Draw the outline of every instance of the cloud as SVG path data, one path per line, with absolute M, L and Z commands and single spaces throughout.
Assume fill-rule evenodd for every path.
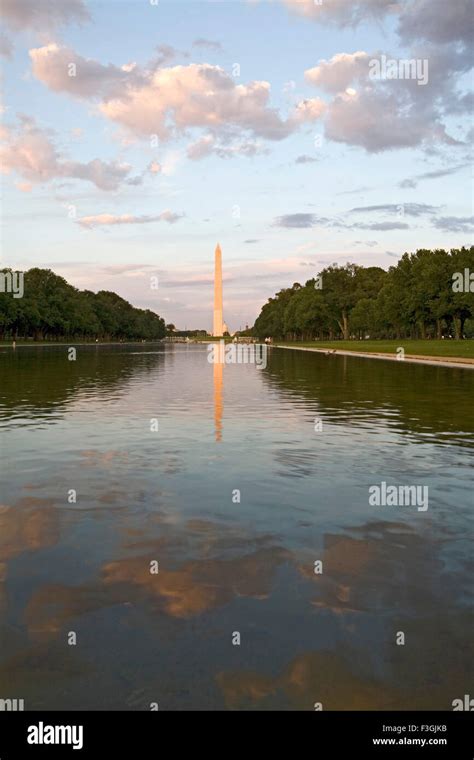
M 86 228 L 90 229 L 99 226 L 111 226 L 129 224 L 141 224 L 165 221 L 171 224 L 176 222 L 183 216 L 172 212 L 168 210 L 166 210 L 157 215 L 147 215 L 137 216 L 129 214 L 125 214 L 119 216 L 111 214 L 103 214 L 83 217 L 77 220 L 77 223 Z
M 399 188 L 408 189 L 416 188 L 419 181 L 427 179 L 433 179 L 451 175 L 458 172 L 462 169 L 470 166 L 470 163 L 462 163 L 452 167 L 430 171 L 415 176 L 410 178 L 407 178 L 399 183 Z
M 172 61 L 181 56 L 186 58 L 189 57 L 188 52 L 180 51 L 169 45 L 161 44 L 156 49 L 158 53 L 158 57 L 154 61 L 154 67 L 162 66 Z
M 295 159 L 295 163 L 298 164 L 305 164 L 310 163 L 317 162 L 317 159 L 309 155 L 304 154 L 299 156 Z
M 418 217 L 424 214 L 434 214 L 440 209 L 438 207 L 427 204 L 413 203 L 406 203 L 404 204 L 383 204 L 359 207 L 357 207 L 350 209 L 350 213 L 367 213 L 378 212 L 398 214 L 402 214 L 408 216 Z
M 83 135 L 84 135 L 84 131 L 81 127 L 76 127 L 71 129 L 71 135 L 73 139 L 78 140 L 82 139 Z
M 386 150 L 412 147 L 431 142 L 442 142 L 453 145 L 459 143 L 447 134 L 443 121 L 444 113 L 443 104 L 449 112 L 453 101 L 459 106 L 459 102 L 452 94 L 452 79 L 456 70 L 463 68 L 466 64 L 462 57 L 451 56 L 446 60 L 436 60 L 434 53 L 429 58 L 430 81 L 423 87 L 419 87 L 416 80 L 410 79 L 375 80 L 370 77 L 369 62 L 381 56 L 359 52 L 352 55 L 338 54 L 329 61 L 323 61 L 317 66 L 305 72 L 306 78 L 313 84 L 334 94 L 327 108 L 325 120 L 325 135 L 332 140 L 362 147 L 369 152 L 375 153 Z
M 398 33 L 405 43 L 420 39 L 436 43 L 448 43 L 461 40 L 467 46 L 471 45 L 474 31 L 474 14 L 471 0 L 457 0 L 453 4 L 442 0 L 410 0 L 406 4 L 401 6 L 401 11 L 398 29 Z
M 20 182 L 16 181 L 15 186 L 21 191 L 27 193 L 27 192 L 31 192 L 33 190 L 33 186 L 31 183 L 25 182 Z
M 6 126 L 2 131 L 2 145 L 0 145 L 0 162 L 4 173 L 16 172 L 29 183 L 38 183 L 47 182 L 57 178 L 71 178 L 89 181 L 101 190 L 108 191 L 116 190 L 122 182 L 126 181 L 131 169 L 130 165 L 117 162 L 104 162 L 97 158 L 85 163 L 65 159 L 59 153 L 53 143 L 49 132 L 38 127 L 32 118 L 24 116 L 20 118 L 20 126 L 13 130 Z
M 316 67 L 306 70 L 304 75 L 307 82 L 324 90 L 329 93 L 338 93 L 344 91 L 357 78 L 365 76 L 368 72 L 368 64 L 371 57 L 365 52 L 359 51 L 353 54 L 341 53 L 337 54 L 329 61 L 322 59 Z
M 374 247 L 378 245 L 378 241 L 373 240 L 370 240 L 366 241 L 355 241 L 354 244 L 356 246 L 361 245 L 370 247 Z
M 441 217 L 433 221 L 433 226 L 439 229 L 447 232 L 466 233 L 470 233 L 474 231 L 474 216 L 468 217 L 461 217 L 448 216 L 444 217 Z
M 318 226 L 330 229 L 351 230 L 361 230 L 384 231 L 409 229 L 409 224 L 400 220 L 390 220 L 378 222 L 367 222 L 347 223 L 346 217 L 336 218 L 319 217 L 312 213 L 297 213 L 280 216 L 274 219 L 272 226 L 287 228 L 310 228 Z M 374 206 L 358 207 L 351 209 L 348 213 L 363 213 L 381 212 L 394 214 L 398 217 L 403 216 L 419 217 L 425 214 L 430 215 L 438 212 L 438 207 L 431 206 L 426 204 L 383 204 Z M 371 246 L 378 245 L 377 241 L 356 241 L 355 245 L 361 244 Z
M 284 4 L 291 10 L 312 20 L 336 24 L 343 27 L 354 26 L 368 20 L 378 20 L 388 13 L 398 8 L 394 0 L 333 0 L 317 3 L 312 0 L 283 0 Z
M 167 68 L 134 66 L 130 69 L 83 58 L 67 47 L 52 44 L 30 50 L 33 73 L 37 79 L 54 91 L 67 93 L 78 98 L 97 101 L 99 110 L 103 116 L 127 129 L 137 137 L 146 138 L 156 134 L 160 140 L 167 140 L 185 134 L 191 129 L 202 129 L 219 139 L 259 137 L 271 140 L 281 140 L 297 130 L 304 124 L 313 122 L 321 117 L 325 107 L 323 102 L 318 98 L 304 100 L 297 104 L 286 118 L 270 105 L 270 84 L 265 81 L 254 81 L 240 85 L 222 68 L 205 63 L 173 66 Z M 70 77 L 71 65 L 75 75 Z
M 383 231 L 400 230 L 409 229 L 409 225 L 405 223 L 401 222 L 379 222 L 381 223 L 363 224 L 352 225 L 353 228 L 363 229 L 377 231 Z
M 106 66 L 96 61 L 79 56 L 72 49 L 53 43 L 42 47 L 30 49 L 29 53 L 32 63 L 33 76 L 55 92 L 66 92 L 79 98 L 110 98 L 123 91 L 126 83 L 140 79 L 134 68 L 128 66 L 120 68 L 110 64 Z
M 157 174 L 161 172 L 162 171 L 162 167 L 160 163 L 154 160 L 154 161 L 150 162 L 149 166 L 148 167 L 148 171 L 152 174 Z
M 245 241 L 244 239 L 244 244 L 254 244 L 259 242 L 259 239 L 246 239 Z
M 169 150 L 164 154 L 161 165 L 161 173 L 166 176 L 172 176 L 175 172 L 177 167 L 181 161 L 183 157 L 182 151 L 177 150 Z
M 13 49 L 12 42 L 4 33 L 0 33 L 0 56 L 7 59 L 12 57 Z
M 2 12 L 4 22 L 14 30 L 32 29 L 39 32 L 50 31 L 58 27 L 72 22 L 81 23 L 88 21 L 90 16 L 83 0 L 2 0 Z
M 297 213 L 293 214 L 289 214 L 280 216 L 275 219 L 272 226 L 287 228 L 310 228 L 315 226 L 319 223 L 319 219 L 315 214 L 309 213 Z
M 312 0 L 281 0 L 289 9 L 316 22 L 335 24 L 341 27 L 352 27 L 368 21 L 377 22 L 386 17 L 398 18 L 397 34 L 405 45 L 417 40 L 424 40 L 438 44 L 461 41 L 468 47 L 472 40 L 474 27 L 474 17 L 471 0 L 460 0 L 450 3 L 445 0 L 365 0 L 333 0 L 316 3 Z
M 204 135 L 198 140 L 187 147 L 187 157 L 193 160 L 198 160 L 209 155 L 214 151 L 215 139 L 212 135 Z
M 442 143 L 453 146 L 464 144 L 447 133 L 445 122 L 452 114 L 472 113 L 473 93 L 463 91 L 462 76 L 472 68 L 471 44 L 474 33 L 474 17 L 471 0 L 450 3 L 443 0 L 336 0 L 319 4 L 309 0 L 282 0 L 288 8 L 316 22 L 331 23 L 344 27 L 381 19 L 390 15 L 398 20 L 397 30 L 401 45 L 412 47 L 405 59 L 428 62 L 428 81 L 421 88 L 415 79 L 372 80 L 369 76 L 369 64 L 372 58 L 380 58 L 381 52 L 370 55 L 364 51 L 336 54 L 329 60 L 322 60 L 304 73 L 307 82 L 333 96 L 327 108 L 324 133 L 328 139 L 363 148 L 370 153 L 421 146 L 427 149 L 431 143 Z M 406 188 L 414 188 L 417 182 L 407 179 L 402 186 Z
M 158 272 L 154 266 L 149 264 L 124 264 L 122 265 L 110 265 L 101 267 L 99 271 L 107 274 L 116 275 L 125 275 L 130 276 L 143 275 L 145 270 L 151 270 L 154 272 Z
M 374 188 L 367 186 L 361 186 L 350 190 L 342 191 L 337 193 L 337 195 L 348 195 L 357 194 L 370 191 L 374 189 Z
M 325 125 L 326 136 L 331 140 L 361 147 L 371 154 L 387 150 L 417 147 L 425 142 L 438 141 L 450 142 L 443 126 L 435 119 L 430 118 L 424 113 L 415 109 L 408 93 L 401 89 L 395 90 L 370 88 L 354 95 L 341 94 L 336 96 L 329 109 Z
M 207 134 L 198 139 L 198 140 L 187 147 L 187 156 L 192 160 L 199 160 L 209 155 L 214 154 L 221 158 L 229 158 L 238 155 L 252 157 L 258 154 L 268 153 L 268 149 L 260 142 L 251 139 L 226 143 L 226 138 L 219 140 L 211 134 Z
M 214 282 L 214 277 L 199 276 L 195 278 L 169 280 L 163 279 L 161 281 L 161 287 L 173 287 L 196 288 L 202 287 L 208 290 L 210 286 L 213 286 Z M 232 282 L 232 278 L 225 277 L 224 282 L 226 283 Z
M 354 53 L 338 53 L 328 60 L 320 60 L 316 66 L 305 71 L 307 82 L 332 96 L 324 113 L 325 135 L 331 140 L 361 147 L 372 153 L 388 150 L 415 147 L 421 145 L 427 146 L 431 143 L 444 143 L 448 145 L 463 145 L 446 132 L 445 121 L 451 114 L 469 112 L 471 96 L 460 89 L 459 83 L 462 77 L 472 66 L 472 58 L 468 51 L 454 44 L 443 47 L 430 45 L 411 51 L 406 60 L 421 61 L 425 75 L 425 84 L 420 87 L 417 78 L 377 78 L 370 76 L 373 72 L 372 61 L 380 61 L 383 54 L 390 61 L 391 56 L 379 51 L 369 55 L 365 50 Z
M 203 38 L 198 38 L 192 42 L 193 47 L 203 48 L 217 52 L 219 52 L 223 50 L 221 43 L 217 41 L 210 40 Z

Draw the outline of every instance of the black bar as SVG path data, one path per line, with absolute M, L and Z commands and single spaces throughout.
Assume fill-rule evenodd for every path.
M 115 757 L 119 758 L 164 757 L 169 758 L 187 751 L 190 758 L 197 754 L 224 757 L 240 752 L 242 759 L 261 754 L 267 759 L 274 750 L 279 756 L 288 754 L 288 743 L 292 757 L 302 755 L 310 759 L 340 757 L 392 757 L 473 759 L 473 716 L 468 712 L 209 712 L 202 711 L 186 712 L 40 712 L 0 712 L 0 760 L 18 760 L 25 757 L 52 758 Z M 45 742 L 51 738 L 69 740 L 69 744 L 62 743 L 52 744 Z M 42 744 L 27 743 L 29 738 L 43 740 Z M 68 727 L 63 732 L 55 730 L 59 726 Z

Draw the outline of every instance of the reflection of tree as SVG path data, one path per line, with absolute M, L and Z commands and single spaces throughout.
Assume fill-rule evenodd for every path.
M 273 349 L 264 376 L 269 383 L 291 391 L 298 397 L 317 403 L 320 413 L 335 424 L 356 423 L 359 417 L 365 420 L 386 418 L 388 426 L 411 434 L 415 441 L 426 441 L 425 434 L 446 433 L 446 442 L 467 446 L 473 445 L 468 436 L 474 432 L 474 419 L 471 410 L 474 393 L 474 373 L 470 370 L 348 357 L 321 355 L 313 352 Z M 439 437 L 435 442 L 443 444 L 443 437 Z
M 155 373 L 163 368 L 166 354 L 164 349 L 158 348 L 155 353 L 150 352 L 150 346 L 139 347 L 109 346 L 105 348 L 90 346 L 77 346 L 77 361 L 68 361 L 68 346 L 19 348 L 16 352 L 8 351 L 0 354 L 0 365 L 2 376 L 0 395 L 1 416 L 9 418 L 31 414 L 33 421 L 37 418 L 48 417 L 65 403 L 69 403 L 90 393 L 107 398 L 112 390 L 124 394 L 127 390 L 127 385 L 135 376 Z

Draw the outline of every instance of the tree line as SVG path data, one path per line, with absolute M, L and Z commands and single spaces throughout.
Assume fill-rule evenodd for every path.
M 420 249 L 415 253 L 405 253 L 399 261 L 387 271 L 379 267 L 364 267 L 351 263 L 341 266 L 335 264 L 327 267 L 303 285 L 295 282 L 292 287 L 281 290 L 263 306 L 253 328 L 253 334 L 260 339 L 267 337 L 282 340 L 296 340 L 370 338 L 452 338 L 474 337 L 474 247 L 464 248 L 449 251 Z
M 89 290 L 79 290 L 49 269 L 33 268 L 23 273 L 12 273 L 11 269 L 0 270 L 0 339 L 32 338 L 36 340 L 85 339 L 112 340 L 155 340 L 163 338 L 166 333 L 165 321 L 153 311 L 136 308 L 114 292 L 102 290 L 96 293 Z M 8 285 L 12 282 L 12 274 L 22 275 L 22 293 L 20 297 L 9 291 Z

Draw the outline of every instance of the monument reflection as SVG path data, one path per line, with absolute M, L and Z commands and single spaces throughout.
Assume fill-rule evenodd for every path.
M 223 405 L 223 377 L 224 359 L 218 351 L 218 355 L 215 359 L 213 366 L 213 383 L 214 405 L 215 439 L 217 443 L 222 441 L 222 427 Z

